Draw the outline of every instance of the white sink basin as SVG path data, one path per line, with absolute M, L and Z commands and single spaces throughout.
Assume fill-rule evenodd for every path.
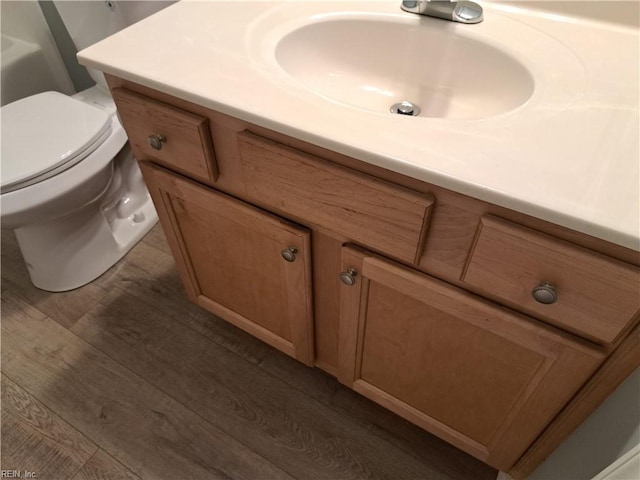
M 306 25 L 287 34 L 278 43 L 275 50 L 276 60 L 283 69 L 308 88 L 331 100 L 373 112 L 388 113 L 392 104 L 407 101 L 421 108 L 420 116 L 463 119 L 485 118 L 513 110 L 526 102 L 534 92 L 534 81 L 530 72 L 510 54 L 482 40 L 465 36 L 465 30 L 456 25 L 439 20 L 427 19 L 416 25 L 415 19 L 396 16 L 330 19 Z

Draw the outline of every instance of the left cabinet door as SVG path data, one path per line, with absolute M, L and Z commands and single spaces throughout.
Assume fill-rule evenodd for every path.
M 175 259 L 189 298 L 204 308 L 307 365 L 313 365 L 314 351 L 312 304 L 310 232 L 305 228 L 259 209 L 148 162 L 141 162 L 141 168 Z

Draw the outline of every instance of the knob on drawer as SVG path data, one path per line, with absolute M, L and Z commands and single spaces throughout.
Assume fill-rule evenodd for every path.
M 161 150 L 163 146 L 164 143 L 166 143 L 166 136 L 165 136 L 161 134 L 151 134 L 147 139 L 148 142 L 151 147 L 157 150 Z
M 533 288 L 531 293 L 535 300 L 540 303 L 545 304 L 553 304 L 557 299 L 557 295 L 555 286 L 549 282 L 544 282 L 539 285 Z

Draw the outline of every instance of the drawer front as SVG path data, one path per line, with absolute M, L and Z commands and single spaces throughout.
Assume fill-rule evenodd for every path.
M 418 193 L 335 164 L 247 132 L 239 133 L 239 149 L 247 194 L 254 200 L 336 232 L 352 240 L 400 259 L 414 263 L 418 262 L 422 254 L 429 218 L 434 201 L 431 195 Z
M 461 278 L 465 282 L 492 296 L 505 300 L 510 305 L 551 323 L 602 342 L 612 343 L 638 314 L 640 307 L 640 268 L 608 258 L 591 251 L 492 216 L 485 216 L 481 220 L 474 243 Z M 532 293 L 533 289 L 547 281 L 555 290 L 556 300 L 548 305 L 535 300 Z
M 139 159 L 150 159 L 191 176 L 211 182 L 217 179 L 218 171 L 211 138 L 208 119 L 174 107 L 122 88 L 117 88 L 112 90 L 119 114 L 134 150 Z M 153 148 L 149 140 L 149 136 L 163 136 L 165 141 L 156 141 L 157 148 Z

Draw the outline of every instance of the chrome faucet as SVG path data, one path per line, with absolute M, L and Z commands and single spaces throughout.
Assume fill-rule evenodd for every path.
M 483 11 L 481 6 L 474 2 L 468 1 L 431 0 L 402 0 L 401 9 L 405 11 L 421 15 L 435 17 L 461 23 L 480 23 L 483 19 Z

